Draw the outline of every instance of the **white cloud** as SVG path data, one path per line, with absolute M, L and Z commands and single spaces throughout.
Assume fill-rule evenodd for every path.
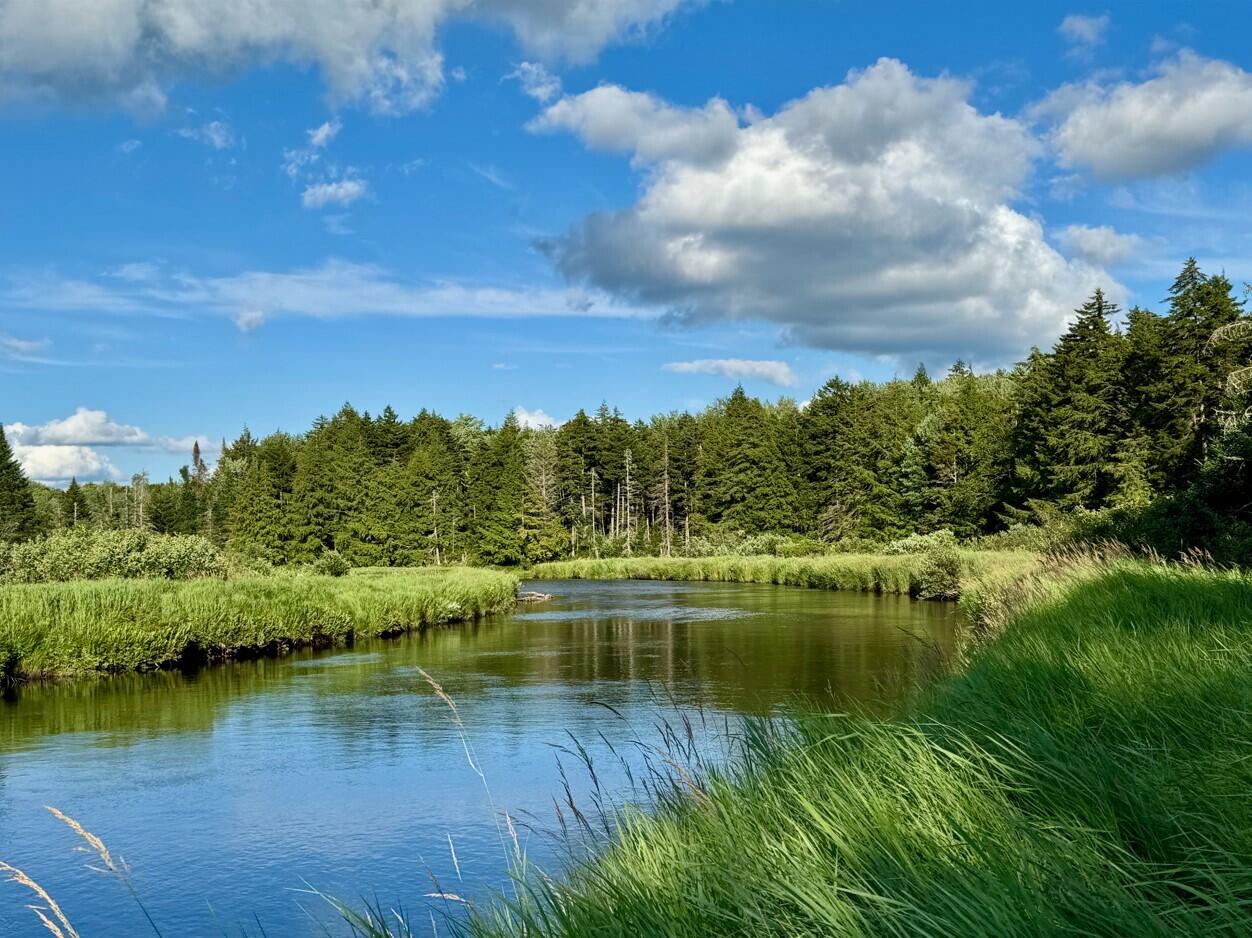
M 558 427 L 563 422 L 555 420 L 541 409 L 529 410 L 519 405 L 513 409 L 513 415 L 521 427 L 531 429 L 545 429 Z
M 506 191 L 513 191 L 516 187 L 496 169 L 488 165 L 482 165 L 471 162 L 467 164 L 473 172 L 494 186 Z
M 1143 247 L 1144 239 L 1137 235 L 1119 233 L 1109 226 L 1070 225 L 1058 232 L 1058 239 L 1069 252 L 1095 265 L 1103 267 L 1116 265 L 1128 259 Z
M 307 131 L 310 146 L 321 149 L 326 147 L 337 135 L 341 128 L 341 124 L 338 120 L 331 122 L 325 122 L 318 127 Z
M 304 189 L 302 196 L 302 205 L 308 209 L 316 209 L 331 205 L 347 206 L 367 195 L 369 191 L 368 183 L 355 177 L 336 181 L 311 184 Z
M 254 309 L 247 309 L 239 312 L 234 318 L 234 323 L 241 332 L 250 332 L 262 325 L 266 319 L 265 314 L 262 310 Z
M 377 112 L 401 112 L 425 105 L 444 85 L 444 61 L 436 39 L 440 28 L 451 19 L 471 17 L 506 22 L 518 36 L 524 48 L 543 57 L 588 61 L 607 43 L 664 21 L 684 0 L 317 0 L 6 0 L 0 7 L 0 93 L 71 98 L 114 96 L 138 112 L 164 107 L 163 83 L 195 71 L 218 75 L 277 60 L 318 67 L 335 100 L 363 102 Z
M 541 103 L 546 103 L 561 95 L 562 85 L 560 78 L 549 72 L 542 63 L 522 62 L 506 77 L 518 81 L 524 93 Z
M 1110 20 L 1109 14 L 1097 15 L 1069 14 L 1062 21 L 1058 29 L 1062 37 L 1076 49 L 1088 51 L 1103 42 Z
M 62 483 L 72 478 L 83 480 L 119 479 L 123 475 L 107 456 L 87 446 L 69 445 L 28 445 L 15 443 L 12 448 L 27 477 L 48 484 Z
M 45 424 L 32 426 L 21 423 L 13 423 L 8 426 L 8 432 L 11 438 L 25 445 L 125 445 L 146 446 L 155 444 L 153 438 L 138 427 L 116 423 L 110 419 L 105 411 L 79 408 L 70 417 L 52 420 Z
M 117 150 L 123 154 L 128 155 L 139 149 L 142 145 L 142 141 L 137 139 L 128 139 L 117 145 Z
M 290 315 L 327 319 L 360 315 L 388 315 L 422 317 L 457 316 L 512 318 L 540 316 L 591 316 L 632 317 L 654 315 L 654 311 L 619 302 L 599 292 L 578 288 L 478 285 L 446 280 L 415 282 L 403 280 L 377 265 L 330 260 L 317 267 L 285 271 L 250 270 L 227 276 L 205 277 L 182 271 L 167 271 L 154 265 L 149 277 L 130 281 L 109 275 L 99 280 L 60 278 L 50 274 L 0 281 L 0 301 L 10 308 L 31 311 L 166 316 L 214 315 L 225 317 L 246 330 L 277 316 Z
M 141 428 L 116 422 L 105 411 L 79 407 L 71 416 L 36 425 L 14 422 L 5 427 L 6 434 L 19 461 L 30 478 L 48 482 L 63 482 L 74 476 L 80 479 L 120 478 L 121 473 L 106 455 L 97 450 L 103 447 L 131 447 L 162 450 L 173 453 L 190 453 L 193 444 L 204 437 L 171 437 L 151 434 Z M 207 441 L 201 444 L 205 453 L 215 448 Z
M 564 98 L 547 108 L 529 127 L 536 132 L 563 130 L 574 132 L 592 149 L 632 152 L 640 162 L 674 159 L 692 162 L 712 162 L 727 156 L 734 149 L 739 132 L 738 119 L 725 101 L 714 98 L 702 108 L 676 108 L 652 95 L 630 91 L 614 85 L 604 85 L 582 94 Z
M 1032 111 L 1037 118 L 1054 123 L 1050 138 L 1063 166 L 1084 166 L 1103 179 L 1126 179 L 1179 172 L 1204 163 L 1225 150 L 1252 146 L 1252 74 L 1228 62 L 1208 59 L 1186 50 L 1159 65 L 1154 76 L 1144 81 L 1103 84 L 1097 81 L 1060 87 Z
M 836 86 L 816 89 L 770 116 L 752 113 L 741 127 L 726 104 L 716 99 L 703 108 L 674 108 L 651 97 L 605 87 L 557 102 L 536 120 L 534 129 L 568 128 L 594 148 L 628 148 L 647 168 L 638 202 L 622 211 L 592 214 L 565 234 L 541 244 L 565 276 L 633 302 L 665 306 L 680 323 L 758 319 L 782 324 L 792 341 L 871 354 L 952 355 L 1001 360 L 1056 337 L 1073 309 L 1099 284 L 1116 295 L 1121 289 L 1101 270 L 1080 260 L 1067 260 L 1045 240 L 1041 222 L 1012 208 L 1041 148 L 1026 126 L 1013 119 L 980 113 L 968 103 L 969 87 L 958 79 L 916 77 L 901 62 L 885 59 Z
M 783 387 L 793 387 L 798 381 L 796 374 L 787 363 L 775 360 L 705 359 L 689 361 L 671 362 L 662 366 L 664 370 L 682 374 L 697 374 L 716 375 L 735 378 L 752 378 L 767 381 Z
M 177 135 L 203 144 L 219 151 L 233 148 L 237 142 L 234 130 L 228 122 L 220 120 L 212 120 L 198 127 L 183 128 L 176 131 Z
M 31 356 L 48 348 L 52 343 L 47 339 L 34 340 L 22 339 L 0 333 L 0 350 L 6 353 L 19 358 Z

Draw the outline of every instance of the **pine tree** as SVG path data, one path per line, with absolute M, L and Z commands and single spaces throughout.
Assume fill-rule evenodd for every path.
M 28 481 L 5 436 L 3 426 L 0 424 L 0 541 L 15 541 L 27 539 L 35 534 L 37 525 L 34 499 Z

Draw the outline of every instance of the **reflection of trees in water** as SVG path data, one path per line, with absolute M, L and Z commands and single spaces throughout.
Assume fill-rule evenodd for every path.
M 445 719 L 415 670 L 418 666 L 438 675 L 459 702 L 476 704 L 468 710 L 472 722 L 492 721 L 493 729 L 521 731 L 536 720 L 533 708 L 573 708 L 596 700 L 616 705 L 646 701 L 648 684 L 661 686 L 680 704 L 762 714 L 799 698 L 821 707 L 896 700 L 908 688 L 934 679 L 953 643 L 952 610 L 907 599 L 733 584 L 583 584 L 544 609 L 574 617 L 518 616 L 341 649 L 211 667 L 189 677 L 175 672 L 127 675 L 21 688 L 12 703 L 0 703 L 0 749 L 21 749 L 48 735 L 76 732 L 101 733 L 100 745 L 124 745 L 165 734 L 209 731 L 229 712 L 241 720 L 282 719 L 328 732 L 357 754 L 411 744 L 415 721 L 443 726 Z M 261 694 L 278 695 L 272 706 L 239 707 Z M 736 609 L 749 613 L 739 617 L 701 618 Z M 595 607 L 614 609 L 613 615 L 598 615 Z

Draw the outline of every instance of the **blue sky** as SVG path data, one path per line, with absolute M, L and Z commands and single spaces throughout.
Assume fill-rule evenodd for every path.
M 1239 2 L 1064 4 L 626 0 L 169 0 L 9 0 L 0 7 L 0 416 L 32 477 L 55 480 L 173 473 L 194 437 L 212 444 L 242 428 L 299 430 L 346 400 L 366 410 L 472 412 L 493 423 L 517 407 L 531 420 L 562 419 L 606 399 L 632 417 L 710 403 L 741 381 L 752 394 L 806 398 L 830 376 L 881 378 L 963 358 L 985 368 L 1011 363 L 1060 332 L 1068 310 L 1099 284 L 1123 303 L 1155 307 L 1186 255 L 1240 283 L 1252 275 L 1252 79 L 1245 49 L 1252 11 Z

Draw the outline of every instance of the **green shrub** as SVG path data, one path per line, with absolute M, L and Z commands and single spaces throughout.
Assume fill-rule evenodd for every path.
M 917 572 L 916 593 L 917 599 L 956 600 L 960 594 L 963 570 L 962 558 L 955 546 L 942 545 L 933 547 L 922 554 L 922 560 Z
M 955 550 L 958 545 L 957 538 L 951 530 L 941 529 L 927 534 L 914 534 L 889 542 L 881 547 L 881 553 L 892 555 L 922 554 L 941 549 Z
M 117 578 L 130 579 L 157 578 L 184 580 L 227 575 L 227 563 L 217 549 L 208 539 L 194 535 L 161 535 L 138 530 L 107 530 L 79 527 L 10 546 L 0 553 L 0 582 L 21 583 L 60 582 L 73 580 Z
M 352 569 L 351 564 L 340 554 L 334 550 L 326 550 L 312 564 L 313 572 L 320 576 L 339 577 L 347 575 Z

